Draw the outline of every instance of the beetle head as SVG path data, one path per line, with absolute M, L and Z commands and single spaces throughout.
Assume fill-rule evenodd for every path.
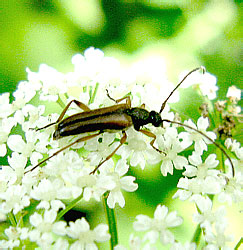
M 149 119 L 153 126 L 158 127 L 162 125 L 162 120 L 161 116 L 158 112 L 154 111 L 151 111 L 149 114 Z

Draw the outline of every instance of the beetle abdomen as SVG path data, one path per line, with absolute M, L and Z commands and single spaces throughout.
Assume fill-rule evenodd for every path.
M 133 125 L 133 124 L 132 120 L 130 116 L 122 112 L 114 112 L 110 113 L 97 116 L 85 118 L 75 122 L 75 121 L 70 122 L 64 126 L 65 122 L 65 118 L 62 123 L 61 121 L 58 125 L 56 130 L 53 135 L 53 139 L 58 139 L 65 136 L 74 135 L 82 133 L 97 131 L 105 131 L 112 132 L 118 130 L 123 130 Z

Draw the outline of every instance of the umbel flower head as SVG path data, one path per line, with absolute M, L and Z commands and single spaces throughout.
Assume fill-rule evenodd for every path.
M 105 56 L 101 50 L 90 48 L 83 53 L 75 55 L 72 59 L 74 71 L 64 74 L 44 64 L 40 65 L 38 73 L 27 68 L 28 79 L 19 83 L 17 89 L 13 94 L 13 102 L 9 102 L 10 96 L 7 92 L 0 96 L 0 157 L 6 157 L 8 163 L 0 168 L 0 212 L 4 218 L 9 218 L 4 238 L 0 240 L 0 248 L 27 247 L 25 246 L 59 249 L 98 249 L 95 243 L 107 241 L 115 235 L 108 234 L 108 226 L 103 224 L 96 225 L 92 231 L 86 218 L 80 218 L 68 224 L 60 219 L 79 202 L 88 203 L 94 200 L 98 203 L 105 199 L 108 209 L 122 208 L 127 204 L 125 192 L 134 192 L 139 188 L 135 177 L 130 170 L 139 167 L 143 170 L 150 164 L 159 164 L 162 175 L 173 174 L 175 170 L 185 170 L 179 181 L 174 198 L 178 197 L 182 200 L 189 199 L 201 208 L 204 201 L 209 205 L 208 196 L 217 194 L 219 201 L 238 202 L 242 200 L 242 149 L 237 141 L 226 141 L 226 145 L 234 156 L 234 169 L 230 159 L 220 163 L 215 154 L 210 151 L 209 144 L 215 143 L 216 134 L 209 129 L 211 124 L 208 117 L 201 117 L 196 121 L 177 122 L 177 117 L 166 104 L 162 114 L 164 121 L 161 127 L 146 125 L 142 132 L 134 129 L 131 123 L 125 132 L 118 130 L 113 133 L 96 127 L 89 133 L 75 133 L 71 136 L 52 138 L 56 128 L 54 124 L 58 121 L 62 110 L 66 111 L 63 118 L 85 111 L 102 108 L 116 105 L 115 101 L 130 95 L 131 107 L 142 107 L 146 99 L 146 111 L 159 110 L 163 99 L 167 98 L 174 87 L 166 78 L 164 69 L 161 75 L 155 77 L 155 69 L 143 73 L 137 70 L 140 66 L 144 71 L 151 63 L 151 58 L 146 62 L 136 63 L 129 69 L 122 67 L 116 59 Z M 141 242 L 147 242 L 144 249 L 149 249 L 159 239 L 162 245 L 170 244 L 176 248 L 183 245 L 177 242 L 170 228 L 182 225 L 182 218 L 175 212 L 169 212 L 166 206 L 158 204 L 153 219 L 145 215 L 138 215 L 134 224 L 135 231 L 147 231 Z M 200 80 L 200 74 L 196 74 L 196 84 L 201 86 L 201 91 L 207 100 L 215 98 L 217 89 L 215 76 L 209 75 Z M 211 203 L 196 219 L 205 232 L 207 244 L 215 244 L 215 234 L 211 233 L 213 227 L 220 228 L 211 220 L 206 220 L 205 211 L 211 215 Z M 235 109 L 238 93 L 226 115 L 236 115 Z M 136 236 L 130 236 L 130 246 L 141 240 Z M 179 95 L 175 92 L 168 101 L 177 101 Z M 178 128 L 178 124 L 187 126 L 184 132 Z M 185 243 L 193 249 L 195 244 Z M 231 99 L 234 95 L 231 90 L 229 95 Z M 72 120 L 69 125 L 73 131 Z M 227 155 L 223 149 L 219 146 L 222 152 Z M 72 104 L 65 110 L 68 103 Z M 225 233 L 222 228 L 220 235 Z M 108 90 L 109 95 L 104 94 Z

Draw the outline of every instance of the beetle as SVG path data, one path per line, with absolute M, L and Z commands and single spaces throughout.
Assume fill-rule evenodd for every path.
M 233 165 L 229 157 L 222 147 L 202 132 L 187 125 L 179 122 L 162 119 L 161 114 L 168 100 L 171 96 L 190 74 L 201 69 L 205 72 L 205 67 L 199 67 L 190 71 L 177 85 L 163 103 L 159 112 L 153 111 L 147 111 L 144 104 L 140 107 L 131 107 L 131 101 L 130 96 L 126 96 L 117 100 L 113 99 L 109 94 L 107 89 L 107 96 L 117 104 L 109 107 L 105 107 L 92 110 L 85 104 L 77 100 L 73 100 L 69 102 L 60 115 L 56 122 L 51 123 L 41 128 L 38 128 L 37 131 L 41 130 L 53 125 L 56 125 L 55 130 L 53 135 L 53 139 L 56 140 L 67 136 L 80 134 L 88 132 L 97 132 L 95 133 L 78 139 L 57 151 L 54 154 L 43 160 L 31 169 L 25 172 L 26 173 L 33 170 L 45 162 L 66 149 L 77 143 L 89 140 L 105 132 L 113 132 L 122 131 L 122 136 L 120 140 L 120 143 L 114 151 L 98 164 L 90 174 L 94 174 L 102 164 L 111 158 L 126 141 L 127 137 L 125 130 L 132 126 L 133 126 L 135 130 L 140 132 L 152 138 L 150 145 L 157 151 L 166 154 L 154 146 L 154 143 L 156 139 L 156 135 L 149 131 L 141 128 L 150 123 L 154 126 L 157 127 L 163 126 L 163 122 L 168 122 L 177 124 L 191 129 L 198 132 L 204 136 L 218 147 L 219 147 L 229 160 L 234 170 Z M 72 115 L 64 119 L 63 118 L 66 112 L 72 103 L 74 103 L 83 110 L 83 112 Z M 118 104 L 125 99 L 127 103 Z

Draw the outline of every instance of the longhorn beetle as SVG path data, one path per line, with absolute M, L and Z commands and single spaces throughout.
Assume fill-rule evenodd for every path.
M 163 122 L 167 122 L 177 124 L 186 127 L 203 135 L 220 149 L 226 156 L 228 158 L 232 168 L 232 173 L 234 177 L 234 168 L 231 160 L 223 148 L 223 147 L 215 142 L 205 134 L 200 131 L 185 124 L 179 122 L 162 119 L 161 114 L 168 100 L 175 91 L 189 75 L 198 70 L 202 69 L 203 73 L 205 72 L 205 67 L 198 67 L 189 72 L 177 85 L 163 103 L 159 112 L 153 111 L 148 111 L 144 108 L 144 104 L 140 107 L 131 108 L 131 103 L 130 96 L 126 96 L 120 99 L 116 100 L 111 97 L 110 96 L 107 90 L 107 96 L 116 103 L 116 105 L 92 110 L 85 104 L 77 100 L 70 101 L 64 109 L 56 122 L 47 125 L 36 130 L 41 130 L 53 125 L 56 125 L 55 131 L 53 135 L 53 139 L 56 140 L 66 136 L 75 135 L 88 132 L 92 132 L 99 131 L 94 134 L 83 137 L 78 139 L 54 153 L 54 154 L 43 160 L 31 169 L 25 172 L 26 173 L 33 170 L 45 162 L 66 149 L 77 143 L 86 141 L 99 135 L 106 131 L 111 132 L 115 132 L 121 130 L 123 135 L 120 140 L 120 144 L 114 151 L 98 164 L 90 174 L 94 174 L 102 164 L 111 158 L 122 145 L 126 142 L 127 136 L 125 130 L 130 127 L 133 126 L 135 130 L 139 131 L 147 136 L 152 138 L 150 144 L 157 152 L 164 153 L 153 145 L 157 136 L 148 130 L 141 129 L 142 126 L 150 123 L 156 127 L 163 126 Z M 68 109 L 73 102 L 85 112 L 78 113 L 64 119 L 63 118 Z M 117 104 L 124 100 L 127 102 L 123 104 Z

